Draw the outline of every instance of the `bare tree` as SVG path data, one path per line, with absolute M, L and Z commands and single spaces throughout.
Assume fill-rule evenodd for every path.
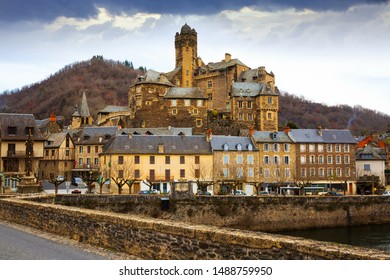
M 207 192 L 208 187 L 213 185 L 214 184 L 213 175 L 213 169 L 211 165 L 212 164 L 199 163 L 201 164 L 193 164 L 191 167 L 190 171 L 193 178 L 195 178 L 195 181 L 197 185 L 197 193 L 203 194 Z
M 131 160 L 127 160 L 122 164 L 116 166 L 120 166 L 124 169 L 117 169 L 116 172 L 113 172 L 117 175 L 110 178 L 114 181 L 118 188 L 118 194 L 122 194 L 123 187 L 126 185 L 129 187 L 129 195 L 131 192 L 131 187 L 132 187 L 135 180 L 135 176 L 134 172 L 135 172 L 133 163 Z

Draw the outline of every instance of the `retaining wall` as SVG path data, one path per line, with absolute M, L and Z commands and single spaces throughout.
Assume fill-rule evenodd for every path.
M 198 225 L 182 222 L 149 218 L 126 214 L 112 213 L 53 204 L 36 202 L 29 199 L 0 199 L 0 215 L 1 219 L 29 226 L 75 239 L 81 242 L 86 242 L 126 252 L 144 259 L 390 259 L 390 255 L 380 251 L 330 243 L 314 241 L 296 237 L 291 237 L 204 225 Z

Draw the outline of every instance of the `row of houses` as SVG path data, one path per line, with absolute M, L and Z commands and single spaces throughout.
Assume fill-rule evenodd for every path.
M 53 179 L 62 174 L 69 180 L 74 176 L 85 177 L 98 177 L 108 179 L 122 179 L 133 184 L 129 192 L 136 193 L 143 189 L 152 187 L 161 192 L 169 192 L 173 181 L 192 181 L 207 187 L 208 191 L 215 194 L 229 192 L 233 189 L 241 189 L 250 194 L 263 190 L 271 192 L 296 191 L 304 186 L 307 192 L 325 191 L 332 189 L 349 194 L 362 193 L 357 184 L 365 176 L 376 176 L 382 185 L 386 184 L 384 176 L 388 161 L 387 154 L 384 147 L 369 149 L 370 145 L 359 146 L 355 137 L 347 130 L 323 129 L 286 129 L 278 132 L 256 131 L 252 129 L 242 131 L 240 136 L 229 136 L 213 135 L 210 130 L 204 135 L 192 135 L 192 128 L 119 128 L 115 126 L 96 127 L 90 126 L 61 130 L 56 118 L 52 116 L 44 126 L 36 122 L 32 114 L 0 114 L 1 134 L 1 170 L 5 190 L 17 187 L 18 181 L 14 177 L 34 176 L 39 180 Z M 115 193 L 119 191 L 113 180 L 109 180 L 110 190 Z M 369 184 L 367 191 L 373 191 Z M 51 127 L 49 134 L 46 127 Z

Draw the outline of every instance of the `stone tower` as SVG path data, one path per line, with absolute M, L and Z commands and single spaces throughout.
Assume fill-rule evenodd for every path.
M 83 92 L 80 109 L 79 109 L 77 105 L 75 107 L 75 111 L 72 116 L 72 128 L 75 129 L 84 126 L 91 126 L 93 123 L 93 119 L 91 115 L 90 114 L 85 92 Z
M 188 25 L 186 23 L 181 29 L 180 35 L 177 31 L 175 38 L 176 68 L 181 67 L 181 76 L 179 80 L 180 84 L 176 84 L 177 86 L 184 87 L 194 87 L 194 72 L 196 68 L 197 62 L 197 32 Z

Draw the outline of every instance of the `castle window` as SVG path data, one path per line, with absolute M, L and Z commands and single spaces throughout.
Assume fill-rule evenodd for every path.
M 176 107 L 177 105 L 177 101 L 178 100 L 175 99 L 171 100 L 171 105 L 172 107 Z
M 272 97 L 268 97 L 268 101 L 267 99 L 268 104 L 272 104 Z
M 247 108 L 250 109 L 252 108 L 252 101 L 247 101 Z
M 267 119 L 270 120 L 272 119 L 272 112 L 268 112 L 267 115 Z
M 185 98 L 184 105 L 188 107 L 189 105 L 190 107 L 191 103 L 190 99 L 186 99 Z
M 193 113 L 194 115 L 198 115 L 198 109 L 194 108 L 196 109 L 193 109 Z
M 243 101 L 238 101 L 238 108 L 243 108 Z
M 212 88 L 213 87 L 213 83 L 212 80 L 208 80 L 207 82 L 207 86 L 208 88 Z
M 202 120 L 201 119 L 197 119 L 196 121 L 196 125 L 197 127 L 201 127 L 202 125 Z
M 172 115 L 177 115 L 177 109 L 172 109 Z
M 198 101 L 197 99 L 197 105 L 198 107 L 202 107 L 203 105 L 203 100 L 199 99 Z

